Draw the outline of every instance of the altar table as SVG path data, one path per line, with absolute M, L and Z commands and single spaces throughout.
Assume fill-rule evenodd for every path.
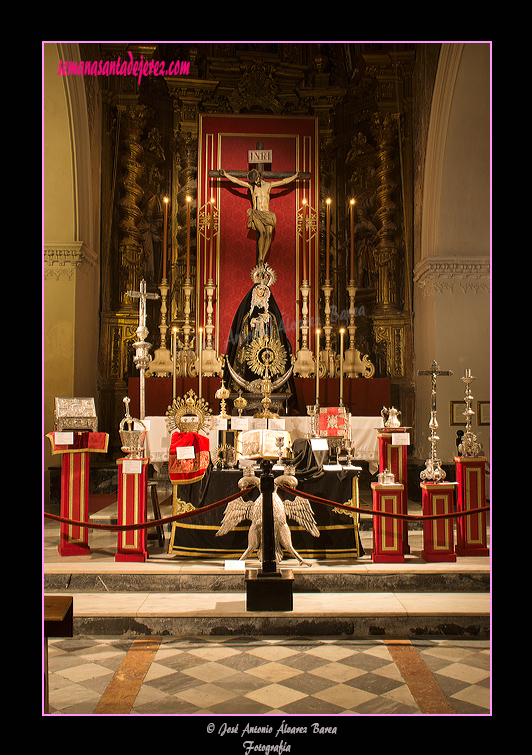
M 354 444 L 353 451 L 353 459 L 357 461 L 368 461 L 370 473 L 374 474 L 378 468 L 379 453 L 377 428 L 383 428 L 383 420 L 381 416 L 351 417 L 351 435 Z M 168 452 L 170 444 L 170 433 L 167 428 L 165 416 L 146 416 L 144 422 L 147 427 L 147 454 L 151 463 L 156 466 L 168 461 Z M 285 428 L 289 433 L 292 443 L 297 439 L 306 437 L 309 425 L 309 416 L 293 417 L 283 417 Z M 220 442 L 219 436 L 223 431 L 214 430 L 209 433 L 210 449 L 212 452 Z M 230 418 L 227 421 L 228 429 L 232 428 Z
M 247 548 L 249 521 L 243 521 L 232 531 L 221 537 L 215 537 L 226 509 L 224 505 L 198 516 L 174 523 L 168 552 L 184 557 L 222 559 L 238 559 Z M 303 558 L 328 559 L 355 558 L 363 554 L 358 532 L 358 515 L 354 511 L 352 516 L 338 513 L 331 507 L 312 501 L 311 505 L 320 534 L 319 538 L 314 537 L 294 521 L 288 520 L 294 547 Z M 192 504 L 194 508 L 202 507 L 223 499 L 238 491 L 238 482 L 242 476 L 242 470 L 218 470 L 210 466 L 202 481 L 186 486 L 177 486 L 177 495 L 183 502 Z M 325 471 L 321 477 L 315 480 L 298 482 L 297 489 L 303 497 L 305 492 L 337 503 L 358 505 L 358 482 L 354 468 L 345 467 L 336 471 Z M 256 499 L 260 493 L 256 488 L 246 495 L 246 500 Z M 280 491 L 281 499 L 293 497 Z M 282 470 L 273 469 L 274 476 L 281 474 Z

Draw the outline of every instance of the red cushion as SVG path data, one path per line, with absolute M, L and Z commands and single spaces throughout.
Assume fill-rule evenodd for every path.
M 187 484 L 195 482 L 203 478 L 209 463 L 209 438 L 194 432 L 174 432 L 171 437 L 169 456 L 169 476 L 173 484 Z M 176 449 L 185 447 L 193 447 L 194 451 L 194 458 L 177 458 Z

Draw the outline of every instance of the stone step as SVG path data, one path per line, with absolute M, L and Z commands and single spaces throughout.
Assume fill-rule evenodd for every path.
M 151 592 L 73 593 L 74 631 L 76 635 L 168 635 L 185 636 L 212 635 L 216 636 L 239 635 L 330 636 L 346 635 L 354 637 L 471 636 L 478 638 L 489 638 L 490 618 L 490 598 L 488 593 L 423 593 L 399 592 L 357 593 L 345 594 L 340 601 L 337 593 L 293 593 L 293 611 L 246 611 L 246 592 L 217 592 L 201 593 L 171 592 L 155 593 Z
M 381 565 L 358 563 L 332 566 L 314 565 L 307 569 L 295 566 L 296 562 L 282 562 L 294 571 L 294 593 L 337 593 L 440 592 L 445 593 L 488 592 L 490 588 L 489 568 L 483 565 L 429 564 L 422 563 L 417 565 L 402 564 L 386 569 Z M 48 566 L 44 575 L 44 590 L 104 593 L 108 592 L 199 593 L 228 593 L 241 591 L 244 587 L 244 573 L 240 571 L 225 571 L 222 565 L 187 571 L 184 567 L 165 569 L 157 573 L 156 569 L 114 571 L 96 567 L 85 571 L 69 570 L 67 566 L 55 571 Z

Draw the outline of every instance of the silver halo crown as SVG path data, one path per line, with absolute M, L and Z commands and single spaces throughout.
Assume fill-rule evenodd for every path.
M 252 281 L 256 284 L 261 284 L 265 285 L 269 287 L 275 283 L 276 279 L 276 272 L 266 263 L 258 265 L 251 271 L 251 277 Z

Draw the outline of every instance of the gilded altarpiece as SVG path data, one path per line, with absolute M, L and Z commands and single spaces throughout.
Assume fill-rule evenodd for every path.
M 112 433 L 122 417 L 128 378 L 139 375 L 132 362 L 139 304 L 126 295 L 145 277 L 150 291 L 158 292 L 162 274 L 163 195 L 170 196 L 168 227 L 168 325 L 183 326 L 186 303 L 184 293 L 189 248 L 189 273 L 193 287 L 189 315 L 193 326 L 207 323 L 205 285 L 212 243 L 214 278 L 212 336 L 217 355 L 223 353 L 231 319 L 243 293 L 251 286 L 250 272 L 255 263 L 255 232 L 246 228 L 246 210 L 251 205 L 245 190 L 219 180 L 209 181 L 205 170 L 221 167 L 228 171 L 248 169 L 247 154 L 259 141 L 273 151 L 272 171 L 308 170 L 313 178 L 272 192 L 271 209 L 279 216 L 269 260 L 279 277 L 272 290 L 283 312 L 295 352 L 299 345 L 302 262 L 301 201 L 310 188 L 311 224 L 311 324 L 326 322 L 323 287 L 326 275 L 326 198 L 330 198 L 330 293 L 331 348 L 338 355 L 338 329 L 349 324 L 350 309 L 356 325 L 355 346 L 375 363 L 375 378 L 390 378 L 393 404 L 401 410 L 404 425 L 413 425 L 414 401 L 412 315 L 412 132 L 411 85 L 414 50 L 374 52 L 371 45 L 349 45 L 363 50 L 346 65 L 340 59 L 345 45 L 283 46 L 285 56 L 292 48 L 305 48 L 288 64 L 270 48 L 262 61 L 262 45 L 254 46 L 252 58 L 228 45 L 223 59 L 212 54 L 216 46 L 197 44 L 189 49 L 190 76 L 168 77 L 155 83 L 148 79 L 130 91 L 109 91 L 104 99 L 102 186 L 102 297 L 99 383 L 101 425 Z M 356 199 L 353 232 L 356 295 L 351 302 L 347 288 L 351 244 L 350 201 Z M 159 345 L 160 301 L 148 304 L 148 326 L 154 351 Z M 217 210 L 212 241 L 206 221 L 211 189 Z M 227 307 L 222 297 L 225 282 L 231 289 L 231 304 Z M 311 124 L 307 135 L 292 125 Z M 331 364 L 330 377 L 337 378 L 338 365 Z M 219 120 L 220 126 L 207 125 L 209 117 Z
M 162 277 L 163 201 L 169 191 L 171 171 L 171 146 L 168 134 L 166 109 L 161 109 L 159 97 L 147 87 L 141 96 L 137 87 L 132 86 L 131 91 L 119 92 L 108 91 L 105 99 L 102 156 L 102 265 L 99 367 L 99 404 L 102 425 L 109 428 L 111 450 L 121 447 L 116 429 L 123 415 L 123 398 L 127 393 L 127 378 L 138 374 L 133 362 L 138 320 L 138 300 L 129 297 L 127 291 L 138 291 L 142 279 L 146 280 L 150 291 L 157 292 Z M 154 305 L 150 302 L 148 309 L 148 326 L 153 347 L 159 346 L 158 320 L 160 304 Z

